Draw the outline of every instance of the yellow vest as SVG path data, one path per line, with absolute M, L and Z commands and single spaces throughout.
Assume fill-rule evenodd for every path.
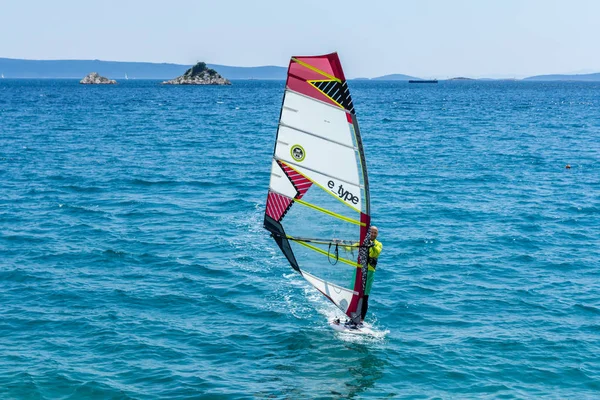
M 382 243 L 377 240 L 373 240 L 374 246 L 370 247 L 369 250 L 369 257 L 372 258 L 378 258 L 383 248 Z M 369 265 L 368 267 L 369 271 L 375 271 L 375 269 L 373 266 Z

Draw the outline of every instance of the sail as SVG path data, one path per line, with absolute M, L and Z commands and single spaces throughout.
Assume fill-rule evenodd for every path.
M 359 322 L 366 279 L 370 216 L 369 192 L 366 166 L 359 129 L 351 97 L 337 53 L 327 55 L 291 57 L 271 167 L 270 185 L 267 197 L 264 226 L 271 234 L 292 267 L 355 322 Z

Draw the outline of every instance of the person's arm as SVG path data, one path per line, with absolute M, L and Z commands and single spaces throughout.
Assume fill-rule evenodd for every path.
M 354 248 L 358 248 L 359 244 L 358 242 L 348 246 L 343 246 L 343 247 L 346 251 L 353 252 Z

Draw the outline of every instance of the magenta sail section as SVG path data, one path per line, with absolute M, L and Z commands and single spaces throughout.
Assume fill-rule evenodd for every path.
M 350 100 L 349 92 L 339 58 L 336 52 L 327 55 L 315 56 L 296 56 L 291 59 L 288 71 L 287 87 L 292 90 L 310 97 L 316 100 L 324 102 L 345 109 L 350 112 L 355 112 Z
M 295 198 L 300 199 L 308 190 L 311 187 L 312 183 L 311 181 L 290 167 L 280 162 L 282 168 L 298 192 Z
M 275 220 L 279 222 L 283 216 L 290 206 L 292 199 L 282 195 L 273 192 L 269 192 L 267 200 L 266 210 L 266 214 Z

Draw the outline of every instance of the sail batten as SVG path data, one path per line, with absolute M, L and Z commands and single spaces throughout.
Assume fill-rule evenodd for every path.
M 280 122 L 279 124 L 280 126 L 295 130 L 299 132 L 313 136 L 330 142 L 335 144 L 349 148 L 356 151 L 358 148 L 354 146 L 339 142 L 327 137 L 320 135 L 317 133 L 311 132 Z
M 273 154 L 270 183 L 265 213 L 265 228 L 270 232 L 292 267 L 355 322 L 360 321 L 360 312 L 366 279 L 370 216 L 370 199 L 365 159 L 352 99 L 337 53 L 318 56 L 295 56 L 290 60 Z
M 308 243 L 300 241 L 295 242 L 307 248 L 330 258 L 331 256 L 330 252 L 328 251 L 323 250 L 315 246 L 313 246 Z M 336 263 L 338 261 L 354 267 L 358 268 L 362 267 L 358 263 L 338 256 L 334 258 L 334 259 Z
M 306 176 L 305 171 L 303 172 L 304 168 L 299 166 L 299 165 L 279 160 L 282 164 L 287 165 L 291 165 L 295 167 L 298 172 L 309 179 L 314 184 L 319 187 L 325 192 L 329 194 L 338 201 L 340 202 L 354 211 L 359 213 L 362 211 L 354 206 L 346 202 L 341 198 L 330 190 L 328 190 L 318 182 Z M 365 186 L 357 186 L 351 183 L 332 176 L 322 174 L 321 172 L 313 170 L 308 170 L 315 174 L 320 175 L 337 180 L 352 186 L 358 190 L 363 190 Z
M 274 157 L 275 160 L 300 168 L 316 173 L 320 174 L 329 178 L 335 179 L 348 184 L 362 188 L 365 186 L 352 182 L 348 181 L 336 176 L 331 175 L 324 171 L 320 171 L 315 169 L 306 167 L 288 160 L 285 160 L 280 158 Z M 285 142 L 280 142 L 283 144 L 288 144 Z
M 352 114 L 353 111 L 347 110 L 349 109 L 340 108 L 340 106 L 335 104 L 331 104 L 330 102 L 326 102 L 319 99 L 315 99 L 311 97 L 300 92 L 295 91 L 288 88 L 286 88 L 285 93 L 292 93 L 297 95 L 303 97 L 310 99 L 318 103 L 326 106 L 329 107 L 334 110 L 341 111 L 347 114 Z M 284 106 L 285 109 L 288 106 Z
M 285 208 L 287 204 L 286 200 L 293 201 L 296 203 L 328 215 L 341 220 L 355 225 L 364 226 L 365 224 L 359 220 L 347 217 L 302 200 L 299 198 L 293 198 L 289 197 L 284 194 L 279 193 L 274 190 L 270 190 L 270 194 L 271 193 L 278 196 L 275 200 L 278 206 Z

